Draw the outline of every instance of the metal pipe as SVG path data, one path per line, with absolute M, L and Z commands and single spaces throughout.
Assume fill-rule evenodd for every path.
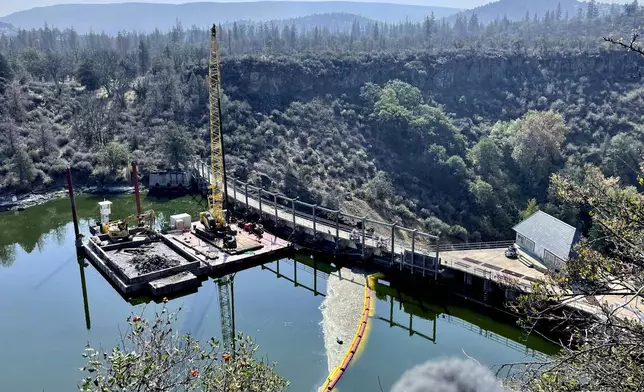
M 294 270 L 294 284 L 296 288 L 297 286 L 297 269 L 296 264 L 297 266 L 297 261 L 293 260 Z
M 411 273 L 412 275 L 414 271 L 415 253 L 415 239 L 417 230 L 415 228 L 412 232 L 411 252 Z
M 318 205 L 318 210 L 323 211 L 329 213 L 334 213 L 335 211 L 336 210 L 327 209 L 329 208 L 322 207 Z
M 78 220 L 75 201 L 74 192 L 71 173 L 71 169 L 68 167 L 66 171 L 67 182 L 68 188 L 68 192 L 71 204 L 72 213 L 74 228 L 75 237 L 76 243 L 76 247 L 80 247 L 82 245 L 81 242 Z
M 410 311 L 409 316 L 409 330 L 410 336 L 413 336 L 413 315 Z
M 89 310 L 87 289 L 85 275 L 84 271 L 85 265 L 84 259 L 80 253 L 76 255 L 80 271 L 81 283 L 82 293 L 83 297 L 84 309 L 86 325 L 87 330 L 91 330 L 91 319 Z
M 339 242 L 339 220 L 340 210 L 337 210 L 336 213 L 336 217 L 335 221 L 336 225 L 336 242 L 340 243 Z
M 232 351 L 234 354 L 235 350 L 235 342 L 236 338 L 235 325 L 235 312 L 234 291 L 234 280 L 235 274 L 233 274 L 230 282 L 231 298 L 231 313 L 232 331 L 233 335 L 232 344 Z
M 435 318 L 433 322 L 433 341 L 435 345 L 436 343 L 436 330 L 437 318 Z
M 316 215 L 316 211 L 317 205 L 313 205 L 312 208 L 312 215 L 313 221 L 312 219 L 313 225 L 313 233 L 315 239 L 317 237 L 316 220 L 317 220 Z
M 232 181 L 233 189 L 233 210 L 234 212 L 236 207 L 237 201 L 237 194 L 236 190 L 237 188 L 236 183 L 236 179 L 237 178 L 233 177 L 233 183 Z
M 366 216 L 362 218 L 362 251 L 361 249 L 362 254 L 362 258 L 364 261 L 365 257 L 365 239 L 366 235 L 365 234 Z
M 259 210 L 259 219 L 261 222 L 262 218 L 262 187 L 258 188 L 258 192 Z
M 436 256 L 434 266 L 435 264 L 434 272 L 434 276 L 435 280 L 437 280 L 437 276 L 438 270 L 440 266 L 439 250 L 440 246 L 440 240 L 438 236 L 436 239 Z
M 395 231 L 396 223 L 393 223 L 391 226 L 391 265 L 393 265 L 395 261 Z
M 135 161 L 131 162 L 132 173 L 132 181 L 134 186 L 136 205 L 137 211 L 137 215 L 141 215 L 143 213 L 141 205 L 140 195 L 139 188 L 139 184 L 137 167 L 137 163 L 138 162 Z
M 274 200 L 275 222 L 275 226 L 277 227 L 278 223 L 278 217 L 277 200 L 277 196 L 274 192 L 273 196 Z
M 313 259 L 314 278 L 314 296 L 316 296 L 318 295 L 317 288 L 317 261 L 314 257 Z
M 423 270 L 422 272 L 424 278 L 426 275 L 426 255 L 423 255 Z
M 244 183 L 245 187 L 245 205 L 246 215 L 248 215 L 249 211 L 248 194 L 248 183 L 246 182 Z
M 292 210 L 293 228 L 293 232 L 295 232 L 296 228 L 296 223 L 295 206 L 295 201 L 297 198 L 291 199 L 292 203 Z

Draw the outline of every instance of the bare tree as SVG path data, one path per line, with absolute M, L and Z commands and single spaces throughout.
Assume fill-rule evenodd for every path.
M 56 86 L 58 95 L 61 94 L 64 81 L 71 72 L 70 56 L 59 52 L 49 50 L 46 53 L 43 60 L 43 67 L 48 76 L 53 80 Z
M 82 97 L 75 109 L 76 114 L 73 118 L 72 123 L 72 131 L 79 136 L 87 146 L 92 146 L 97 145 L 101 146 L 105 144 L 107 140 L 107 132 L 109 121 L 108 108 L 106 99 L 96 98 L 89 94 Z

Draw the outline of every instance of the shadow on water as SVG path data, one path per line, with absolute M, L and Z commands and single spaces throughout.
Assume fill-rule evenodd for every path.
M 16 261 L 17 245 L 28 254 L 36 251 L 43 251 L 50 236 L 59 245 L 64 243 L 66 232 L 66 225 L 71 223 L 71 208 L 67 198 L 53 200 L 41 205 L 28 208 L 23 211 L 9 211 L 0 213 L 0 267 L 9 267 Z M 98 202 L 106 199 L 114 202 L 112 209 L 112 219 L 120 219 L 136 213 L 136 205 L 133 195 L 77 195 L 76 200 L 77 210 L 81 231 L 87 234 L 89 230 L 89 225 L 99 219 Z M 144 194 L 141 207 L 145 210 L 154 209 L 157 213 L 158 222 L 169 221 L 169 216 L 178 213 L 185 212 L 195 216 L 206 207 L 200 195 L 185 195 L 157 200 Z
M 381 309 L 386 302 L 388 310 L 386 318 L 380 310 L 377 315 L 371 317 L 372 321 L 386 323 L 389 327 L 401 329 L 411 336 L 417 336 L 436 344 L 438 340 L 436 324 L 440 321 L 463 328 L 525 355 L 536 357 L 557 354 L 559 347 L 536 335 L 528 335 L 514 324 L 517 318 L 501 311 L 493 317 L 484 316 L 473 309 L 467 301 L 457 298 L 442 298 L 440 302 L 430 298 L 421 298 L 416 294 L 412 296 L 406 293 L 404 282 L 399 282 L 397 287 L 383 280 L 376 282 L 374 289 Z M 330 275 L 343 279 L 340 271 L 326 264 L 313 261 L 302 255 L 298 255 L 295 260 L 289 260 L 273 263 L 275 267 L 262 266 L 262 268 L 273 273 L 278 277 L 294 283 L 295 287 L 304 289 L 315 295 L 326 295 L 316 289 L 318 279 L 328 280 Z M 415 329 L 414 324 L 419 321 L 431 323 L 431 332 Z M 297 279 L 303 275 L 313 275 L 313 285 L 307 285 Z M 363 286 L 365 282 L 353 282 Z M 393 312 L 395 307 L 399 312 Z M 400 316 L 401 310 L 405 316 Z
M 217 287 L 216 282 L 209 280 L 202 284 L 198 291 L 204 291 L 207 293 L 200 293 L 203 295 L 198 295 L 192 296 L 191 305 L 185 316 L 186 318 L 180 331 L 181 336 L 189 333 L 198 338 L 206 316 L 213 302 L 217 297 Z M 231 312 L 235 312 L 233 308 Z

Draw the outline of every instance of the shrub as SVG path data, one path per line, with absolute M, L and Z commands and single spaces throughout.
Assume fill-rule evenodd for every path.
M 257 346 L 248 338 L 238 335 L 234 342 L 232 351 L 222 350 L 220 343 L 213 338 L 203 345 L 189 335 L 179 336 L 173 327 L 177 320 L 177 313 L 169 313 L 164 305 L 160 313 L 156 313 L 151 322 L 141 316 L 134 315 L 128 318 L 129 330 L 124 337 L 120 346 L 113 348 L 110 353 L 86 347 L 83 356 L 87 358 L 87 365 L 80 369 L 88 375 L 80 381 L 79 389 L 84 392 L 177 391 L 215 391 L 244 392 L 251 391 L 274 392 L 283 391 L 289 384 L 274 372 L 274 366 L 256 358 Z

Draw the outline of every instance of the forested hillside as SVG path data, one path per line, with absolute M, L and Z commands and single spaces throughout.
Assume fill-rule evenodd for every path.
M 606 174 L 620 176 L 624 183 L 633 184 L 644 138 L 641 122 L 644 104 L 640 59 L 603 44 L 602 35 L 628 33 L 644 15 L 643 11 L 630 9 L 602 17 L 586 13 L 574 18 L 552 18 L 518 22 L 498 21 L 486 26 L 468 21 L 466 29 L 437 22 L 429 16 L 423 23 L 356 25 L 347 33 L 250 25 L 239 23 L 221 29 L 224 128 L 228 167 L 240 178 L 323 205 L 391 219 L 454 239 L 475 241 L 505 238 L 522 213 L 539 207 L 572 221 L 576 215 L 548 202 L 548 175 L 559 170 L 575 174 L 585 164 L 599 165 Z M 144 170 L 176 166 L 193 153 L 206 156 L 208 97 L 206 82 L 209 31 L 176 27 L 167 34 L 80 35 L 72 30 L 37 29 L 0 38 L 0 149 L 1 193 L 22 192 L 62 185 L 66 165 L 71 165 L 77 183 L 91 184 L 121 182 L 127 161 L 136 159 Z
M 599 14 L 608 13 L 622 6 L 618 4 L 609 4 L 598 1 L 556 0 L 497 0 L 464 12 L 467 17 L 471 17 L 474 14 L 478 15 L 479 20 L 484 23 L 488 23 L 494 20 L 498 17 L 504 16 L 513 21 L 517 21 L 526 19 L 531 20 L 536 16 L 543 17 L 548 13 L 552 12 L 560 18 L 573 17 L 577 16 L 580 11 L 586 12 L 591 2 Z

